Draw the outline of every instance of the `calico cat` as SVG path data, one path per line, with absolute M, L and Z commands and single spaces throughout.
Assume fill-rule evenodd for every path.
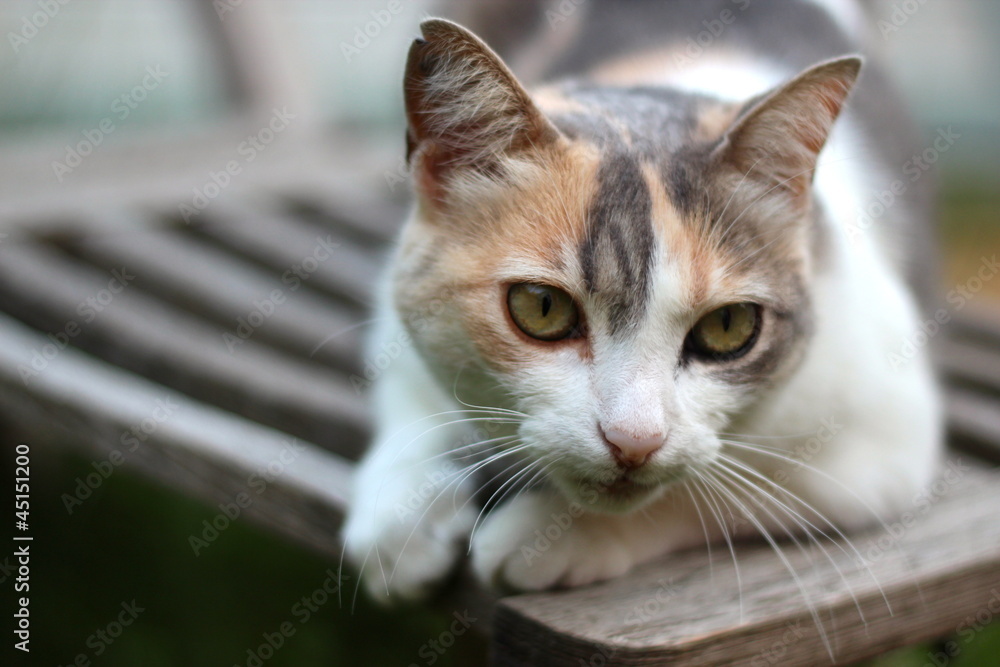
M 851 3 L 828 0 L 728 0 L 625 3 L 589 0 L 563 16 L 571 26 L 540 26 L 538 39 L 555 41 L 540 69 L 548 82 L 528 92 L 497 54 L 469 30 L 443 19 L 426 20 L 409 53 L 403 82 L 415 203 L 383 286 L 372 350 L 394 344 L 405 351 L 374 382 L 377 435 L 359 471 L 343 536 L 347 555 L 377 597 L 418 598 L 446 576 L 468 551 L 475 574 L 486 585 L 523 590 L 579 585 L 616 576 L 671 551 L 745 534 L 828 533 L 860 527 L 903 509 L 936 472 L 942 436 L 940 399 L 926 353 L 895 365 L 891 356 L 919 324 L 919 307 L 907 280 L 909 251 L 929 216 L 916 192 L 887 211 L 874 228 L 858 229 L 858 213 L 906 155 L 911 140 L 896 103 L 876 68 L 863 67 L 852 38 L 861 15 Z

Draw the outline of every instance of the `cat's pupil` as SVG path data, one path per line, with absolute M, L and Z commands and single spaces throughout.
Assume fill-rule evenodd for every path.
M 542 312 L 542 316 L 547 317 L 552 305 L 552 298 L 550 294 L 545 294 L 542 298 L 542 304 L 541 302 Z
M 729 308 L 724 308 L 721 312 L 721 323 L 724 331 L 728 332 L 730 328 L 732 316 L 731 312 Z

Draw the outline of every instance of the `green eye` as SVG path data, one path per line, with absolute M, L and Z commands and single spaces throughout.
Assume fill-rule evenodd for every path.
M 756 338 L 759 320 L 759 308 L 753 303 L 738 303 L 724 306 L 709 313 L 700 319 L 692 329 L 688 337 L 688 346 L 690 350 L 702 356 L 720 360 L 732 359 L 740 356 L 749 350 Z
M 540 340 L 554 341 L 569 337 L 574 331 L 580 319 L 574 300 L 564 291 L 548 285 L 520 283 L 510 287 L 507 297 L 508 310 L 515 324 L 527 335 Z

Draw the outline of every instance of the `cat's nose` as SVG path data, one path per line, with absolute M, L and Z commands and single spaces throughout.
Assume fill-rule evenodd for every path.
M 612 455 L 621 466 L 628 468 L 633 468 L 641 466 L 664 444 L 665 436 L 661 433 L 655 433 L 635 434 L 611 427 L 606 429 L 602 427 L 601 430 Z

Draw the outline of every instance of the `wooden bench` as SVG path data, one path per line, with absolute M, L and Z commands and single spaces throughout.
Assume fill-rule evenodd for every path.
M 275 160 L 258 178 L 271 184 L 262 191 L 256 182 L 210 205 L 194 224 L 184 224 L 161 197 L 115 198 L 118 206 L 7 212 L 0 254 L 0 395 L 4 412 L 35 438 L 70 442 L 104 451 L 121 448 L 120 434 L 148 420 L 160 400 L 177 407 L 126 460 L 128 465 L 216 504 L 247 490 L 248 475 L 275 462 L 291 442 L 302 446 L 245 515 L 338 560 L 337 534 L 353 466 L 369 432 L 364 399 L 350 384 L 349 374 L 360 372 L 359 332 L 382 249 L 402 215 L 399 207 L 353 186 L 349 198 Z M 871 561 L 871 573 L 858 567 L 849 550 L 783 547 L 802 579 L 798 585 L 766 544 L 738 545 L 739 583 L 726 549 L 688 551 L 609 583 L 577 590 L 477 601 L 491 606 L 493 662 L 500 665 L 658 664 L 667 659 L 680 664 L 762 664 L 781 653 L 780 664 L 811 664 L 829 652 L 843 661 L 954 632 L 963 619 L 983 608 L 1000 579 L 1000 476 L 983 463 L 1000 459 L 1000 317 L 995 313 L 962 313 L 939 348 L 948 389 L 953 447 L 948 458 L 968 467 L 957 484 L 946 486 L 931 508 Z M 286 298 L 243 342 L 229 346 L 224 339 L 275 288 Z M 294 292 L 282 279 L 285 272 L 322 246 L 335 248 Z M 88 321 L 78 306 L 107 288 L 115 270 L 135 277 Z M 852 538 L 862 552 L 885 535 L 880 529 Z M 296 161 L 316 166 L 302 145 L 287 150 Z M 333 163 L 323 173 L 340 179 Z
M 191 197 L 191 173 L 206 174 L 247 134 L 261 128 L 271 92 L 259 85 L 245 119 L 183 141 L 147 138 L 158 165 L 138 165 L 125 149 L 94 152 L 87 173 L 53 193 L 48 159 L 27 153 L 0 157 L 0 313 L 0 409 L 35 441 L 68 443 L 102 453 L 121 448 L 121 433 L 142 428 L 144 440 L 125 464 L 214 504 L 246 491 L 248 476 L 293 454 L 244 514 L 279 533 L 339 561 L 338 531 L 354 464 L 370 432 L 365 402 L 349 379 L 362 368 L 359 325 L 368 317 L 372 285 L 387 243 L 403 216 L 402 204 L 373 184 L 394 159 L 340 139 L 305 133 L 286 139 L 187 224 L 177 206 Z M 767 544 L 738 544 L 738 571 L 725 548 L 680 553 L 615 581 L 576 590 L 493 599 L 468 584 L 453 593 L 490 616 L 491 658 L 494 665 L 817 664 L 832 658 L 842 663 L 955 632 L 967 618 L 984 610 L 1000 581 L 1000 474 L 990 466 L 1000 460 L 1000 314 L 968 307 L 937 343 L 948 390 L 951 444 L 948 458 L 960 473 L 958 483 L 946 483 L 910 526 L 850 536 L 871 567 L 860 567 L 850 546 L 781 547 L 800 577 L 797 582 Z M 283 276 L 322 247 L 327 253 L 295 290 Z M 280 294 L 259 327 L 249 317 L 277 290 Z M 171 405 L 169 418 L 150 422 L 157 405 Z M 121 273 L 127 288 L 111 292 L 112 270 Z

